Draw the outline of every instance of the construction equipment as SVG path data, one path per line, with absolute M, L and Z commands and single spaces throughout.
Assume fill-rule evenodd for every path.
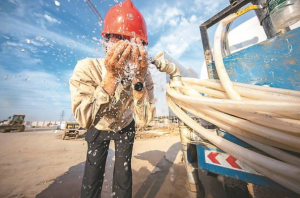
M 62 135 L 62 140 L 64 140 L 67 138 L 65 137 L 73 138 L 77 139 L 79 135 L 79 134 L 83 134 L 86 133 L 87 130 L 81 127 L 80 127 L 79 123 L 73 122 L 66 122 L 65 125 L 64 133 Z
M 26 115 L 14 115 L 7 118 L 9 119 L 1 121 L 0 122 L 0 132 L 9 132 L 14 130 L 18 130 L 20 132 L 24 132 L 25 128 L 24 122 L 25 116 Z

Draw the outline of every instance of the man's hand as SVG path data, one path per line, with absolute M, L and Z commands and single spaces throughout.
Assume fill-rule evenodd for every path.
M 142 82 L 142 84 L 145 80 L 145 76 L 147 72 L 148 66 L 148 55 L 145 47 L 144 47 L 140 38 L 135 38 L 131 40 L 137 44 L 133 46 L 132 53 L 132 62 L 136 64 L 136 68 L 134 70 L 135 76 L 132 82 L 134 84 L 138 82 Z
M 124 68 L 126 65 L 130 57 L 130 56 L 132 45 L 130 45 L 128 41 L 126 41 L 120 40 L 111 47 L 108 52 L 105 58 L 105 66 L 107 70 L 108 73 L 117 78 L 119 77 L 123 77 L 124 75 Z
M 134 70 L 135 75 L 132 81 L 133 84 L 137 84 L 135 83 L 140 82 L 144 83 L 148 67 L 148 56 L 147 52 L 140 39 L 141 38 L 136 38 L 131 40 L 137 44 L 133 46 L 132 53 L 132 62 L 136 64 L 136 68 Z M 141 90 L 143 91 L 133 91 L 133 97 L 137 100 L 141 99 L 145 93 L 145 89 Z
M 109 50 L 105 58 L 105 65 L 107 72 L 103 81 L 104 87 L 103 87 L 107 93 L 111 95 L 114 93 L 117 86 L 117 79 L 119 78 L 123 78 L 124 76 L 124 68 L 130 58 L 132 45 L 131 45 L 126 41 L 121 40 L 114 44 Z

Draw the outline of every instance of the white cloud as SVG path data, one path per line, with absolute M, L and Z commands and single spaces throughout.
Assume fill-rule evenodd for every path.
M 35 71 L 23 70 L 19 72 L 10 72 L 4 69 L 0 65 L 0 74 L 1 72 L 0 81 L 1 88 L 0 107 L 1 108 L 0 115 L 0 120 L 14 114 L 26 114 L 26 120 L 59 120 L 59 114 L 63 109 L 69 118 L 71 114 L 70 95 L 68 84 L 68 79 L 71 77 L 72 71 L 66 71 L 62 74 L 59 73 L 55 74 L 48 73 L 41 71 Z
M 39 42 L 34 40 L 30 40 L 30 44 L 34 44 L 32 45 L 39 47 L 43 46 L 43 44 Z
M 191 11 L 198 12 L 202 12 L 202 14 L 203 14 L 210 17 L 215 14 L 217 14 L 220 10 L 221 12 L 221 6 L 225 4 L 225 5 L 229 3 L 228 1 L 220 0 L 195 0 L 194 2 L 194 6 L 191 7 Z
M 52 14 L 46 12 L 45 14 L 37 13 L 35 12 L 31 15 L 35 17 L 34 18 L 37 24 L 39 24 L 43 29 L 47 29 L 47 27 L 52 26 L 56 24 L 61 24 L 61 21 L 58 20 L 54 17 L 50 15 Z
M 191 22 L 195 22 L 197 19 L 198 18 L 194 15 L 193 14 L 190 18 L 190 19 Z
M 18 1 L 16 0 L 9 0 L 9 2 L 13 4 L 18 5 Z
M 12 47 L 17 47 L 17 49 L 4 49 L 0 54 L 0 59 L 3 60 L 8 59 L 13 60 L 17 59 L 20 64 L 19 67 L 21 67 L 25 65 L 27 65 L 31 67 L 33 67 L 42 63 L 42 61 L 41 59 L 37 57 L 33 57 L 32 54 L 31 56 L 27 50 L 27 49 L 19 47 L 20 46 L 14 46 Z M 3 50 L 3 45 L 2 48 Z
M 2 16 L 2 21 L 1 25 L 0 32 L 4 34 L 8 34 L 13 36 L 17 38 L 28 38 L 37 37 L 37 36 L 46 38 L 48 40 L 55 40 L 56 42 L 66 46 L 70 46 L 71 41 L 74 45 L 73 50 L 77 50 L 91 55 L 100 53 L 95 51 L 95 49 L 77 41 L 75 41 L 67 37 L 46 29 L 42 29 L 39 27 L 19 20 L 12 17 L 7 17 L 3 15 L 0 15 L 1 18 Z
M 8 41 L 4 43 L 6 44 L 4 45 L 16 47 L 21 45 L 20 44 L 13 42 Z
M 187 19 L 183 17 L 181 19 L 177 26 L 168 31 L 164 32 L 164 35 L 161 36 L 156 43 L 151 49 L 150 47 L 150 53 L 151 55 L 155 55 L 162 51 L 166 51 L 169 53 L 176 59 L 180 58 L 181 55 L 188 49 L 191 44 L 195 42 L 200 40 L 199 28 L 198 27 L 202 20 L 194 15 L 194 16 L 190 18 L 190 20 Z
M 59 24 L 62 23 L 53 17 L 49 15 L 51 14 L 45 14 L 43 15 L 45 19 L 49 22 L 53 23 L 57 23 Z
M 26 10 L 26 6 L 22 0 L 10 0 L 8 1 L 16 6 L 15 14 L 19 16 L 24 16 Z
M 199 25 L 209 18 L 223 9 L 229 2 L 222 0 L 206 1 L 208 0 L 191 0 L 191 3 L 185 3 L 173 1 L 169 5 L 165 4 L 156 4 L 152 11 L 144 11 L 150 36 L 157 36 L 155 44 L 149 49 L 150 55 L 154 56 L 163 51 L 167 51 L 174 59 L 179 60 L 186 67 L 190 67 L 196 71 L 199 75 L 199 69 L 203 60 L 203 56 L 200 32 L 199 29 Z
M 143 11 L 145 20 L 146 20 L 148 32 L 150 34 L 154 34 L 161 30 L 162 28 L 166 28 L 167 25 L 174 26 L 180 21 L 180 18 L 185 14 L 182 10 L 177 7 L 171 7 L 166 4 L 163 4 L 163 5 L 156 6 L 158 7 L 154 10 L 154 12 L 146 10 Z

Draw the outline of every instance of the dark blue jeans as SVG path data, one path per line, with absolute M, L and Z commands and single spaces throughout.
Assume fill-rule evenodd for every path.
M 134 141 L 135 133 L 135 123 L 133 120 L 128 126 L 121 130 L 116 133 L 111 131 L 100 131 L 96 129 L 91 129 L 87 131 L 93 138 L 88 141 L 88 148 L 84 174 L 82 183 L 81 194 L 81 198 L 97 198 L 101 197 L 101 193 L 104 177 L 106 160 L 109 148 L 110 139 L 115 141 L 115 161 L 113 177 L 113 192 L 114 197 L 123 198 L 132 198 L 132 175 L 131 164 L 132 150 Z

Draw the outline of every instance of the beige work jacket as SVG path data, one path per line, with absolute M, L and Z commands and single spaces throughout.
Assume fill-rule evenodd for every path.
M 130 124 L 134 118 L 137 125 L 141 127 L 148 125 L 155 115 L 154 94 L 153 95 L 154 88 L 152 78 L 150 72 L 147 73 L 145 82 L 146 84 L 146 91 L 144 95 L 141 99 L 137 100 L 133 99 L 133 92 L 130 81 L 119 83 L 113 96 L 110 96 L 102 87 L 102 81 L 107 72 L 104 63 L 104 59 L 87 58 L 83 60 L 78 61 L 73 73 L 73 75 L 70 79 L 70 85 L 72 109 L 72 113 L 79 124 L 83 127 L 89 129 L 94 126 L 99 130 L 103 130 L 118 131 Z

